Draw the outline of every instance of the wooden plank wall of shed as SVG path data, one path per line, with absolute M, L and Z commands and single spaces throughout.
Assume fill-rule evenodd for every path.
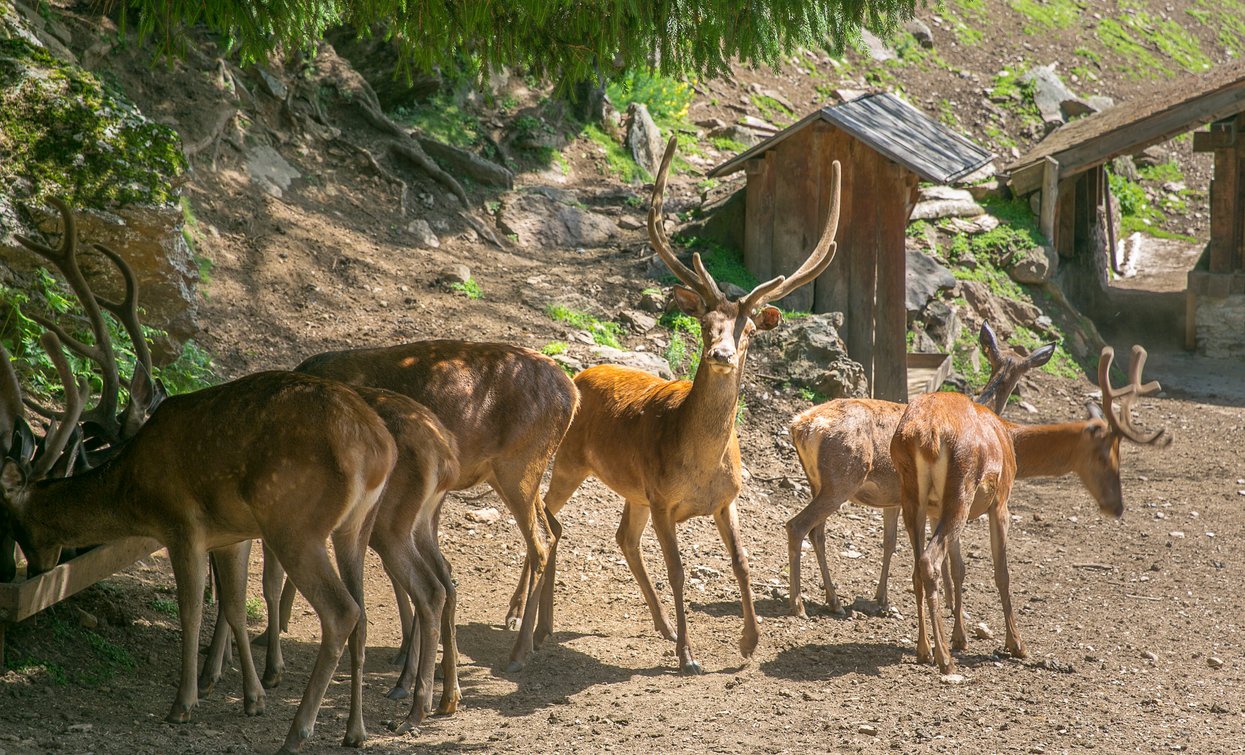
M 760 281 L 768 280 L 774 277 L 772 253 L 773 247 L 774 191 L 775 174 L 774 165 L 774 154 L 772 150 L 764 153 L 762 157 L 751 159 L 746 164 L 746 193 L 744 243 L 744 260 L 746 268 Z
M 780 275 L 790 276 L 804 261 L 819 239 L 822 228 L 818 218 L 825 217 L 819 205 L 822 171 L 819 157 L 827 124 L 815 123 L 794 134 L 769 152 L 773 154 L 774 190 L 772 272 L 770 277 Z M 777 303 L 783 308 L 804 311 L 812 309 L 814 301 L 814 287 L 804 286 Z

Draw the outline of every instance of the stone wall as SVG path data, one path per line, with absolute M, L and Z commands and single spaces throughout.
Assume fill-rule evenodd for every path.
M 1205 356 L 1215 358 L 1245 358 L 1245 294 L 1232 294 L 1221 297 L 1202 294 L 1197 299 L 1196 324 L 1196 336 L 1198 353 Z

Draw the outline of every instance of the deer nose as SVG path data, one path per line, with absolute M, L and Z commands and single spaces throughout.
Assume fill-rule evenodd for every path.
M 709 350 L 707 357 L 711 361 L 716 363 L 727 364 L 732 364 L 736 353 L 734 348 L 723 346 L 715 346 Z

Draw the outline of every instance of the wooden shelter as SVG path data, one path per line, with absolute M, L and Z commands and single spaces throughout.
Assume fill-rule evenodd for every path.
M 888 93 L 869 93 L 835 106 L 820 108 L 769 139 L 708 172 L 712 178 L 745 169 L 747 178 L 743 252 L 746 266 L 759 280 L 793 272 L 815 243 L 825 220 L 829 198 L 827 182 L 834 159 L 842 164 L 842 200 L 836 259 L 814 284 L 788 296 L 783 306 L 816 312 L 843 311 L 844 339 L 852 359 L 863 365 L 874 397 L 900 401 L 907 400 L 905 241 L 907 222 L 916 200 L 919 179 L 944 184 L 971 173 L 990 161 L 992 154 Z
M 1104 165 L 1115 157 L 1136 152 L 1210 123 L 1209 131 L 1194 132 L 1194 150 L 1215 153 L 1214 176 L 1210 191 L 1210 239 L 1202 261 L 1188 274 L 1185 345 L 1191 349 L 1196 346 L 1199 296 L 1223 299 L 1231 295 L 1245 295 L 1245 61 L 1237 61 L 1201 74 L 1168 82 L 1134 102 L 1123 103 L 1064 125 L 1008 167 L 1012 191 L 1018 195 L 1041 191 L 1040 228 L 1063 258 L 1101 251 L 1111 260 L 1118 241 Z M 1245 343 L 1245 324 L 1239 336 Z

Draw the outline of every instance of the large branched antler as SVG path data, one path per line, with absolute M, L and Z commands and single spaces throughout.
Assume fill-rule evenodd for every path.
M 672 136 L 667 145 L 654 186 L 648 216 L 648 226 L 651 243 L 657 253 L 679 280 L 698 294 L 709 308 L 725 301 L 725 296 L 704 266 L 698 253 L 693 254 L 694 272 L 681 262 L 674 253 L 664 228 L 663 212 L 664 194 L 668 174 L 677 146 L 677 137 Z
M 1147 356 L 1146 350 L 1139 345 L 1134 345 L 1131 353 L 1128 385 L 1122 388 L 1116 388 L 1111 385 L 1109 373 L 1114 357 L 1114 349 L 1108 345 L 1103 348 L 1100 357 L 1098 375 L 1102 398 L 1102 410 L 1113 432 L 1137 444 L 1165 447 L 1172 442 L 1172 437 L 1164 428 L 1148 434 L 1141 432 L 1131 422 L 1131 408 L 1137 398 L 1159 392 L 1162 388 L 1157 380 L 1142 384 L 1141 378 Z M 1118 412 L 1112 406 L 1115 399 L 1121 399 Z

